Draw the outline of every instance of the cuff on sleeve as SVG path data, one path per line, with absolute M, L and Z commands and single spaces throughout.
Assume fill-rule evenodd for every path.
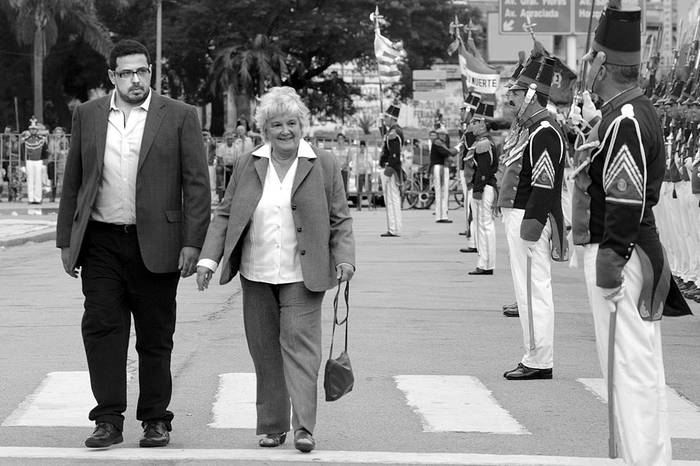
M 609 248 L 599 248 L 596 261 L 596 285 L 602 288 L 616 288 L 620 286 L 622 282 L 622 270 L 627 262 L 627 259 L 619 255 L 613 250 Z
M 530 241 L 538 241 L 541 236 L 542 232 L 544 228 L 544 224 L 533 218 L 524 218 L 521 223 L 520 232 L 520 236 L 523 240 Z
M 215 272 L 218 266 L 218 263 L 210 259 L 202 258 L 197 263 L 197 267 L 201 266 L 205 267 L 209 269 L 213 272 Z

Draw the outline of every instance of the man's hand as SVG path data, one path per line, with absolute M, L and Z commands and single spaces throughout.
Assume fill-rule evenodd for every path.
M 207 289 L 213 273 L 209 268 L 202 266 L 196 266 L 197 274 L 196 278 L 198 290 L 201 291 Z
M 352 265 L 347 263 L 341 263 L 336 266 L 336 272 L 337 274 L 336 279 L 342 282 L 351 280 L 354 274 L 354 269 Z
M 70 258 L 70 247 L 61 248 L 61 258 L 64 269 L 68 275 L 74 278 L 78 278 L 78 268 L 75 267 L 71 269 L 69 266 Z
M 536 241 L 522 240 L 524 244 L 527 248 L 527 253 L 528 257 L 533 257 L 536 243 Z
M 624 277 L 623 275 L 623 280 L 619 286 L 615 288 L 607 288 L 599 287 L 603 293 L 605 299 L 612 302 L 616 304 L 624 298 L 625 290 Z
M 200 253 L 200 249 L 194 247 L 186 246 L 182 248 L 179 257 L 178 264 L 178 268 L 181 273 L 181 277 L 184 278 L 188 277 L 193 274 L 196 270 L 196 264 Z

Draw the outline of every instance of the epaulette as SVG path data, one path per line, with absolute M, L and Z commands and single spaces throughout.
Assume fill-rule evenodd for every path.
M 476 153 L 482 153 L 487 152 L 491 150 L 491 141 L 487 138 L 484 137 L 479 140 L 475 142 L 474 147 Z

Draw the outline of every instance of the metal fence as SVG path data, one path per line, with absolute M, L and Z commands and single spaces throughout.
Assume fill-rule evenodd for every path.
M 12 132 L 0 133 L 0 198 L 10 201 L 21 201 L 27 198 L 26 187 L 26 178 L 25 155 L 21 148 L 25 138 L 20 133 Z M 62 134 L 44 134 L 43 136 L 47 141 L 48 158 L 45 163 L 42 175 L 43 197 L 47 199 L 54 199 L 60 196 L 65 165 L 70 143 L 70 135 Z

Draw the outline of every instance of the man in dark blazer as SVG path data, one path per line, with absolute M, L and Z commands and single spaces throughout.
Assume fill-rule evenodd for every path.
M 148 52 L 142 44 L 128 39 L 115 45 L 109 59 L 109 77 L 116 89 L 107 96 L 81 105 L 73 113 L 71 146 L 67 162 L 57 224 L 57 241 L 65 271 L 74 278 L 79 270 L 85 299 L 82 331 L 92 388 L 97 405 L 88 415 L 96 424 L 95 432 L 85 441 L 86 447 L 103 448 L 122 442 L 123 414 L 126 408 L 126 361 L 132 313 L 137 337 L 136 349 L 139 355 L 139 397 L 136 415 L 144 427 L 141 447 L 168 445 L 173 413 L 168 410 L 172 389 L 170 365 L 176 316 L 176 292 L 179 278 L 193 274 L 209 223 L 211 200 L 206 156 L 203 149 L 200 123 L 194 107 L 156 94 L 150 89 L 151 67 Z

